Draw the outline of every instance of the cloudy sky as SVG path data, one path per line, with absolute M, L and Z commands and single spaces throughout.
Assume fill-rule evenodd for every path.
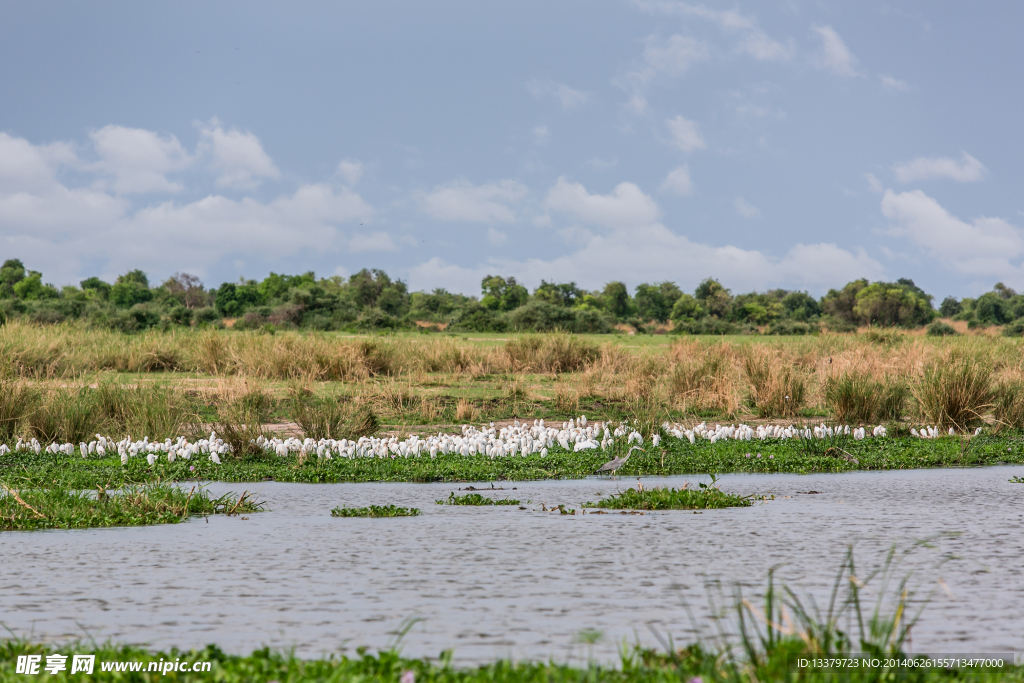
M 180 270 L 200 275 L 208 285 L 275 272 L 348 275 L 364 267 L 380 267 L 419 290 L 440 287 L 476 295 L 484 274 L 514 275 L 534 287 L 542 278 L 596 288 L 615 278 L 632 285 L 669 279 L 689 290 L 710 275 L 735 291 L 798 288 L 817 294 L 853 279 L 911 277 L 936 297 L 975 295 L 1001 281 L 1024 290 L 1024 138 L 1021 120 L 1024 6 L 1014 3 L 908 2 L 775 0 L 690 4 L 668 0 L 520 0 L 506 3 L 349 0 L 339 2 L 6 2 L 0 5 L 0 258 L 18 257 L 57 285 L 142 267 L 156 281 Z

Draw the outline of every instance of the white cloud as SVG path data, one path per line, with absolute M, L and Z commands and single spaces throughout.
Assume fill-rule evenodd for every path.
M 741 197 L 736 197 L 734 201 L 734 205 L 738 215 L 744 218 L 750 219 L 760 217 L 760 212 L 758 208 L 749 203 Z
M 371 251 L 396 251 L 398 248 L 388 233 L 376 231 L 367 234 L 361 233 L 354 234 L 350 237 L 348 247 L 349 251 L 353 253 L 359 253 Z
M 342 160 L 337 167 L 337 175 L 343 179 L 349 185 L 356 185 L 361 178 L 363 173 L 363 164 L 357 160 Z
M 508 204 L 516 203 L 527 195 L 527 189 L 520 183 L 510 180 L 504 180 L 497 183 L 475 186 L 465 181 L 457 181 L 444 186 L 438 186 L 430 194 L 420 194 L 419 199 L 421 210 L 438 220 L 489 223 L 496 222 L 513 222 L 516 218 L 515 212 Z
M 656 221 L 660 213 L 656 203 L 633 183 L 625 182 L 619 183 L 609 195 L 589 194 L 582 184 L 568 182 L 561 176 L 549 192 L 544 204 L 546 209 L 566 214 L 576 220 L 613 229 L 642 225 L 648 225 Z
M 963 151 L 960 163 L 950 158 L 928 158 L 920 157 L 909 162 L 901 163 L 894 166 L 894 170 L 897 181 L 906 183 L 920 180 L 943 179 L 949 179 L 961 182 L 975 182 L 982 178 L 986 170 L 980 161 Z
M 257 187 L 264 178 L 278 178 L 281 174 L 264 150 L 258 138 L 254 134 L 233 129 L 225 130 L 219 120 L 215 117 L 201 127 L 202 147 L 209 150 L 211 157 L 211 165 L 218 174 L 217 186 L 241 189 L 251 189 Z
M 488 240 L 491 245 L 498 246 L 504 245 L 507 241 L 507 234 L 492 227 L 488 227 Z
M 572 88 L 566 84 L 558 83 L 550 79 L 532 79 L 526 86 L 533 97 L 540 98 L 546 96 L 554 97 L 560 104 L 563 109 L 570 110 L 586 103 L 590 96 L 585 92 Z
M 697 124 L 679 115 L 666 121 L 668 127 L 671 135 L 671 144 L 685 152 L 689 152 L 695 149 L 704 149 L 705 143 L 697 128 Z
M 721 30 L 727 34 L 737 36 L 736 50 L 759 60 L 776 61 L 784 61 L 790 59 L 795 51 L 792 43 L 785 44 L 771 38 L 759 27 L 755 19 L 741 14 L 736 10 L 721 11 L 713 10 L 701 5 L 694 5 L 682 2 L 636 0 L 635 4 L 641 9 L 647 12 L 701 18 L 717 24 Z
M 109 125 L 90 133 L 94 148 L 100 160 L 90 165 L 89 169 L 110 177 L 110 185 L 117 194 L 157 192 L 177 192 L 184 188 L 180 183 L 168 180 L 167 173 L 184 169 L 192 163 L 192 159 L 174 135 L 163 137 L 151 131 L 114 125 Z
M 544 144 L 550 138 L 550 131 L 546 125 L 537 125 L 533 129 L 534 140 L 536 144 Z
M 60 165 L 75 165 L 79 162 L 71 145 L 64 143 L 36 146 L 21 138 L 12 137 L 0 131 L 0 193 L 26 190 L 30 191 L 50 187 L 56 182 L 55 173 Z
M 709 53 L 707 45 L 702 41 L 676 34 L 670 37 L 667 43 L 661 44 L 653 37 L 648 38 L 644 53 L 644 59 L 655 70 L 670 76 L 677 76 L 686 72 L 692 64 L 709 59 Z
M 850 77 L 858 75 L 856 68 L 857 60 L 848 48 L 842 39 L 831 26 L 827 25 L 813 28 L 821 40 L 821 49 L 817 59 L 818 66 L 837 75 Z
M 889 75 L 879 74 L 879 78 L 883 86 L 889 89 L 897 91 L 904 92 L 909 90 L 909 85 L 905 82 Z
M 667 191 L 680 196 L 686 196 L 691 194 L 692 190 L 692 183 L 690 171 L 688 165 L 685 164 L 670 171 L 667 176 L 660 189 Z
M 883 187 L 881 183 L 876 176 L 870 173 L 866 173 L 865 177 L 872 191 L 880 193 L 883 192 Z
M 352 245 L 339 229 L 342 224 L 370 220 L 374 211 L 358 194 L 323 183 L 303 185 L 291 193 L 266 202 L 247 197 L 236 200 L 214 194 L 193 202 L 158 201 L 136 207 L 122 195 L 129 191 L 167 187 L 168 183 L 157 170 L 184 157 L 173 141 L 146 131 L 113 130 L 109 127 L 93 134 L 104 151 L 103 163 L 80 165 L 80 170 L 113 180 L 96 183 L 87 178 L 81 188 L 61 183 L 52 172 L 57 164 L 77 163 L 64 146 L 36 146 L 22 139 L 0 135 L 0 251 L 45 264 L 47 273 L 58 283 L 74 281 L 82 261 L 106 263 L 113 273 L 135 266 L 163 276 L 179 269 L 202 275 L 210 265 L 246 254 L 273 259 L 305 250 L 336 251 Z M 28 182 L 9 183 L 5 177 L 13 164 L 20 165 Z M 126 141 L 139 140 L 144 148 L 135 158 L 122 153 Z M 371 240 L 354 241 L 358 248 L 387 248 L 385 241 L 378 236 Z M 146 169 L 142 180 L 125 177 L 125 171 L 133 167 Z
M 935 200 L 918 190 L 899 193 L 887 190 L 882 198 L 881 207 L 883 215 L 892 222 L 891 234 L 906 238 L 933 258 L 943 263 L 959 273 L 994 279 L 1003 278 L 1017 286 L 1024 283 L 1024 274 L 1019 263 L 1012 263 L 1024 255 L 1024 231 L 999 218 L 978 217 L 969 223 L 952 215 Z

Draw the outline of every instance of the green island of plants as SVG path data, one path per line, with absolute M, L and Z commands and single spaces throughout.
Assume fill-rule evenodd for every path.
M 1016 477 L 1012 477 L 1009 481 L 1012 483 L 1024 483 L 1024 476 L 1014 476 Z
M 339 507 L 332 509 L 331 516 L 336 517 L 398 517 L 417 516 L 421 514 L 419 508 L 409 508 L 401 507 L 391 504 L 386 505 L 374 505 L 359 508 Z
M 746 507 L 752 504 L 751 497 L 727 493 L 712 485 L 701 483 L 696 490 L 685 486 L 677 489 L 662 487 L 657 487 L 649 489 L 631 488 L 618 494 L 614 494 L 595 503 L 586 503 L 584 507 L 615 509 L 652 510 L 692 510 L 717 509 L 731 507 Z
M 469 493 L 461 496 L 451 492 L 447 499 L 435 500 L 436 504 L 479 506 L 510 505 L 520 505 L 520 501 L 508 498 L 500 499 L 487 498 L 479 493 Z
M 4 485 L 0 489 L 0 530 L 70 529 L 124 526 L 136 526 L 177 523 L 192 517 L 218 514 L 233 515 L 257 512 L 263 509 L 262 504 L 253 500 L 247 491 L 239 497 L 229 493 L 213 499 L 204 488 L 193 487 L 189 492 L 174 485 L 157 483 L 140 486 L 125 486 L 111 492 L 100 486 L 96 493 L 56 488 L 23 489 L 19 491 Z

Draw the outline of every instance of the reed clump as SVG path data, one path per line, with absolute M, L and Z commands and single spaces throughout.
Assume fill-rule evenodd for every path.
M 749 385 L 751 403 L 760 417 L 793 417 L 804 402 L 806 382 L 789 358 L 759 348 L 748 354 L 743 360 L 743 371 Z
M 892 421 L 901 419 L 904 411 L 908 389 L 902 381 L 892 378 L 888 378 L 878 381 L 865 374 L 853 372 L 844 372 L 840 376 L 827 378 L 825 384 L 825 402 L 834 420 L 844 424 L 866 424 L 878 421 Z
M 982 423 L 984 415 L 993 408 L 995 396 L 991 364 L 982 360 L 975 354 L 955 350 L 935 360 L 925 368 L 922 378 L 916 389 L 916 396 L 922 415 L 931 422 L 944 428 L 951 427 L 963 431 Z
M 321 398 L 294 393 L 292 399 L 292 418 L 299 426 L 306 437 L 318 440 L 323 439 L 354 439 L 375 434 L 380 429 L 380 422 L 375 412 L 367 405 L 360 405 L 350 399 L 344 400 L 334 397 Z

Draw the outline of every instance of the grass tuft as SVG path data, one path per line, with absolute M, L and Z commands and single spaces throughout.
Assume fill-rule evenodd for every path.
M 925 369 L 923 378 L 917 388 L 917 399 L 923 416 L 933 423 L 944 428 L 951 427 L 964 431 L 981 423 L 985 413 L 993 407 L 995 394 L 992 382 L 992 371 L 990 365 L 981 361 L 978 357 L 961 352 L 952 352 L 947 357 L 935 361 Z

